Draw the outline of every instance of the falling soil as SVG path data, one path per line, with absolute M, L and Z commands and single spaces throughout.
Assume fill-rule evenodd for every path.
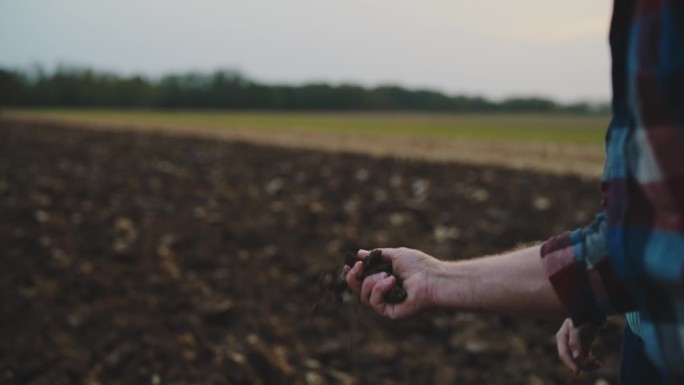
M 0 384 L 525 384 L 590 384 L 616 381 L 621 322 L 610 323 L 601 334 L 595 354 L 606 362 L 601 371 L 574 377 L 558 360 L 553 336 L 561 323 L 442 311 L 394 322 L 380 317 L 348 295 L 340 302 L 323 300 L 320 276 L 335 276 L 342 266 L 342 256 L 360 249 L 401 246 L 415 247 L 441 259 L 464 259 L 499 252 L 589 223 L 598 208 L 598 189 L 595 181 L 483 167 L 307 151 L 159 134 L 117 133 L 0 122 Z M 311 308 L 320 303 L 316 316 L 311 319 Z

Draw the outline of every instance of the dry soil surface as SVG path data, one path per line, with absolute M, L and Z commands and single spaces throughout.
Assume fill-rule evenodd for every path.
M 464 259 L 497 252 L 589 223 L 598 208 L 598 185 L 580 178 L 498 168 L 253 145 L 249 143 L 136 132 L 110 132 L 0 121 L 0 384 L 554 384 L 615 383 L 621 330 L 619 322 L 610 323 L 600 336 L 596 354 L 606 362 L 602 370 L 575 378 L 558 360 L 553 337 L 560 323 L 440 311 L 397 322 L 380 318 L 348 297 L 340 304 L 331 289 L 347 254 L 361 247 L 414 246 L 442 259 Z

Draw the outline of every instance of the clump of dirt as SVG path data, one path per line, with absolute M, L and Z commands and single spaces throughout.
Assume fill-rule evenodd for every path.
M 373 249 L 366 258 L 361 258 L 350 254 L 345 257 L 345 266 L 353 267 L 356 262 L 361 261 L 363 269 L 362 274 L 358 279 L 363 280 L 367 277 L 376 274 L 384 272 L 389 276 L 394 276 L 396 280 L 396 283 L 385 296 L 385 302 L 393 304 L 400 303 L 406 300 L 408 295 L 403 286 L 403 279 L 399 275 L 394 273 L 392 262 L 382 257 L 382 251 L 379 249 Z

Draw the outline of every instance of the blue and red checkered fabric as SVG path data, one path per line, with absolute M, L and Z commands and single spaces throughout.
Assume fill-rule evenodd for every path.
M 613 61 L 613 116 L 606 138 L 606 162 L 602 186 L 604 210 L 590 226 L 551 238 L 542 246 L 542 260 L 551 282 L 576 324 L 601 320 L 610 315 L 638 310 L 641 317 L 642 332 L 647 352 L 654 363 L 672 376 L 675 382 L 684 384 L 684 0 L 615 0 L 610 39 Z

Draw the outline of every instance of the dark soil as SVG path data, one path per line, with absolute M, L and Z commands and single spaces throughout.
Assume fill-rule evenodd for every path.
M 340 270 L 343 256 L 360 248 L 403 246 L 418 248 L 442 259 L 463 259 L 499 252 L 524 242 L 532 242 L 590 222 L 598 206 L 597 182 L 499 169 L 303 151 L 161 135 L 102 132 L 0 122 L 0 384 L 512 384 L 593 384 L 601 378 L 615 384 L 621 329 L 613 323 L 601 334 L 597 354 L 607 363 L 600 372 L 574 377 L 558 360 L 553 336 L 561 323 L 447 312 L 431 313 L 397 323 L 381 318 L 348 297 L 341 303 L 327 301 L 320 278 Z
M 394 273 L 392 262 L 389 260 L 383 259 L 381 249 L 373 249 L 366 258 L 362 259 L 352 254 L 348 254 L 345 260 L 345 265 L 351 267 L 357 262 L 361 260 L 363 269 L 362 273 L 359 277 L 361 281 L 369 276 L 380 273 L 385 273 L 389 276 L 394 276 L 396 280 L 396 283 L 384 297 L 386 302 L 395 304 L 403 302 L 409 296 L 403 286 L 403 281 L 402 277 Z

